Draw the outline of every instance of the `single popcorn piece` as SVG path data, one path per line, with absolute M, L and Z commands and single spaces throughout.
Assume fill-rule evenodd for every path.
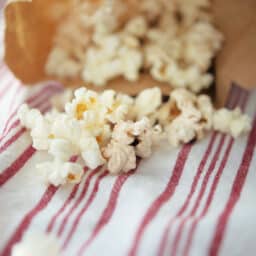
M 108 159 L 108 162 L 107 167 L 109 172 L 113 174 L 117 174 L 121 172 L 127 172 L 133 170 L 136 166 L 136 157 L 134 147 L 114 141 L 111 141 L 108 145 L 104 150 L 104 157 Z
M 96 139 L 97 138 L 91 137 L 84 137 L 86 138 L 81 138 L 80 144 L 81 150 L 81 154 L 86 166 L 87 166 L 91 169 L 94 169 L 104 164 L 105 163 L 105 159 L 103 157 L 101 153 L 100 148 Z
M 159 122 L 163 124 L 170 144 L 176 147 L 182 144 L 187 143 L 195 139 L 201 139 L 205 136 L 206 132 L 212 130 L 212 118 L 214 111 L 214 109 L 209 97 L 205 95 L 198 96 L 184 89 L 177 89 L 170 93 L 170 98 L 169 102 L 165 104 L 162 109 L 159 110 Z
M 65 107 L 65 111 L 70 117 L 74 117 L 78 120 L 82 120 L 83 118 L 84 113 L 89 110 L 93 110 L 97 108 L 98 106 L 98 97 L 97 93 L 94 92 L 85 88 L 80 88 L 75 91 L 75 97 L 71 102 L 66 103 Z
M 28 129 L 31 129 L 31 135 L 33 142 L 33 147 L 38 150 L 48 150 L 51 137 L 50 125 L 48 121 L 43 117 L 39 110 L 35 109 L 31 109 L 25 104 L 19 108 L 18 112 L 18 116 L 21 123 L 24 126 Z
M 125 118 L 128 114 L 130 108 L 133 103 L 133 99 L 131 97 L 120 94 L 118 94 L 112 90 L 105 90 L 100 96 L 100 100 L 106 109 L 105 118 L 110 122 L 114 124 L 121 120 L 124 120 Z
M 32 255 L 37 256 L 60 256 L 61 254 L 61 250 L 60 245 L 57 239 L 51 234 L 47 234 L 39 232 L 29 232 L 31 233 L 26 232 L 21 241 L 17 243 L 13 246 L 11 256 L 28 256 Z
M 159 134 L 159 130 L 151 128 L 150 122 L 148 118 L 144 118 L 139 121 L 135 122 L 129 121 L 126 122 L 122 121 L 116 124 L 114 128 L 111 141 L 103 151 L 104 157 L 109 161 L 107 166 L 110 173 L 117 173 L 130 171 L 136 167 L 136 156 L 140 157 L 145 158 L 149 157 L 152 153 L 152 149 L 153 145 L 157 143 L 157 135 Z
M 46 119 L 41 119 L 40 121 L 35 124 L 35 125 L 31 130 L 31 135 L 33 142 L 33 147 L 38 150 L 48 150 L 49 148 L 50 142 L 51 140 L 54 136 L 51 132 L 50 126 L 51 127 L 50 123 L 45 120 Z
M 222 109 L 218 110 L 214 113 L 213 120 L 213 125 L 215 130 L 225 133 L 227 133 L 231 134 L 235 139 L 244 133 L 248 133 L 250 131 L 251 127 L 251 122 L 250 118 L 246 115 L 241 114 L 241 109 L 237 108 L 233 111 L 231 111 L 227 109 Z
M 36 124 L 37 122 L 42 120 L 43 118 L 39 110 L 35 109 L 30 109 L 27 104 L 24 104 L 19 108 L 18 113 L 18 117 L 22 125 L 29 129 L 33 128 Z
M 55 186 L 57 186 L 64 185 L 68 183 L 75 184 L 80 183 L 81 180 L 83 175 L 83 169 L 80 164 L 68 162 L 64 162 L 60 160 L 56 159 L 54 161 L 50 162 L 46 162 L 38 164 L 37 167 L 41 175 L 44 177 L 45 181 Z
M 70 118 L 67 114 L 61 113 L 57 114 L 57 115 L 52 123 L 51 129 L 51 133 L 50 137 L 51 139 L 55 139 L 59 138 L 64 139 L 68 141 L 73 145 L 78 145 L 81 137 L 83 133 L 87 132 L 84 130 L 83 123 L 76 120 L 77 119 Z
M 162 99 L 162 94 L 160 89 L 156 87 L 151 89 L 146 89 L 143 91 L 136 97 L 134 110 L 139 119 L 152 113 L 157 110 L 157 108 L 161 105 Z
M 185 144 L 191 142 L 196 136 L 196 124 L 195 124 L 191 121 L 181 116 L 177 118 L 170 124 L 171 125 L 166 126 L 166 130 L 168 138 L 169 143 L 173 146 L 176 147 L 182 144 Z
M 58 138 L 56 139 L 52 139 L 50 142 L 49 153 L 56 158 L 63 161 L 68 161 L 72 156 L 77 155 L 80 153 L 78 147 L 73 144 L 68 140 L 66 139 L 62 139 Z

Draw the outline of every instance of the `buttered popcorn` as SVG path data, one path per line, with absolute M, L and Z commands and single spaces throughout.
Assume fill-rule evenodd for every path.
M 150 74 L 154 80 L 167 83 L 174 88 L 187 88 L 194 92 L 198 92 L 210 86 L 215 78 L 208 72 L 213 59 L 221 48 L 223 40 L 223 36 L 217 29 L 214 24 L 211 0 L 174 0 L 170 1 L 162 0 L 106 0 L 98 2 L 81 0 L 76 2 L 70 12 L 69 16 L 60 26 L 56 35 L 53 48 L 49 55 L 45 69 L 47 74 L 57 76 L 61 78 L 80 78 L 97 86 L 104 86 L 110 81 L 118 77 L 122 77 L 129 81 L 137 81 L 141 74 Z
M 212 129 L 230 134 L 234 137 L 238 136 L 249 131 L 251 127 L 250 118 L 242 114 L 239 109 L 232 111 L 225 109 L 215 110 L 209 97 L 205 95 L 197 95 L 185 89 L 175 89 L 170 93 L 169 100 L 164 102 L 160 88 L 153 88 L 144 90 L 136 98 L 110 90 L 106 90 L 100 93 L 95 92 L 82 87 L 74 91 L 70 98 L 70 91 L 52 99 L 54 108 L 44 115 L 37 109 L 31 109 L 26 105 L 21 106 L 18 113 L 21 124 L 30 130 L 33 145 L 35 149 L 48 152 L 52 160 L 38 164 L 39 172 L 46 181 L 56 186 L 64 185 L 68 183 L 75 184 L 80 182 L 84 173 L 83 167 L 94 169 L 101 166 L 105 166 L 111 174 L 117 174 L 123 172 L 128 172 L 136 167 L 138 158 L 147 158 L 151 156 L 155 146 L 163 140 L 167 140 L 169 144 L 176 147 L 182 144 L 201 139 Z M 77 162 L 70 161 L 76 156 Z M 68 100 L 64 105 L 64 99 Z M 61 105 L 60 109 L 55 107 Z

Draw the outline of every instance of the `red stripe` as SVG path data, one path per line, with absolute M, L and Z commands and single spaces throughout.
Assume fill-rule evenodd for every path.
M 80 184 L 76 184 L 72 190 L 69 196 L 63 205 L 56 213 L 52 218 L 49 223 L 46 230 L 48 233 L 51 232 L 58 218 L 61 214 L 61 213 L 65 211 L 65 210 L 74 198 L 76 195 L 78 191 L 79 187 L 81 183 Z M 87 170 L 88 169 L 84 170 L 87 171 Z
M 25 164 L 32 156 L 35 152 L 35 149 L 30 145 L 15 161 L 0 174 L 0 187 L 3 185 L 20 170 Z
M 222 135 L 218 146 L 210 165 L 208 170 L 203 180 L 203 182 L 201 186 L 199 194 L 197 197 L 196 202 L 192 210 L 189 215 L 184 218 L 179 225 L 177 230 L 178 230 L 173 241 L 172 246 L 171 255 L 176 255 L 179 243 L 180 238 L 182 234 L 182 232 L 184 225 L 189 218 L 195 214 L 198 208 L 203 196 L 205 191 L 207 187 L 208 181 L 211 175 L 215 168 L 215 166 L 219 158 L 223 145 L 225 141 L 226 135 Z
M 183 218 L 178 227 L 177 232 L 174 238 L 172 245 L 171 255 L 176 255 L 177 253 L 178 248 L 183 229 L 185 224 L 188 220 L 189 219 L 195 215 L 201 202 L 208 184 L 210 178 L 216 166 L 216 164 L 220 156 L 220 153 L 227 137 L 227 135 L 222 135 L 219 144 L 206 174 L 204 178 L 195 203 L 192 209 L 188 215 L 184 218 Z M 241 95 L 240 93 L 239 96 Z
M 211 204 L 217 187 L 229 157 L 232 148 L 234 143 L 234 139 L 230 138 L 229 142 L 220 165 L 216 174 L 213 182 L 211 186 L 210 191 L 207 198 L 206 203 L 200 215 L 195 218 L 192 222 L 192 223 L 188 232 L 188 236 L 184 250 L 183 255 L 188 255 L 189 251 L 193 238 L 194 233 L 196 229 L 196 227 L 199 221 L 206 215 Z M 244 110 L 246 102 L 247 102 L 248 98 L 248 94 L 246 94 L 241 105 L 242 110 Z
M 12 163 L 12 164 L 0 173 L 0 187 L 3 185 L 19 171 L 33 155 L 36 151 L 31 145 Z M 13 144 L 17 139 L 16 137 L 16 140 L 12 141 Z M 26 131 L 24 130 L 22 133 L 23 133 Z M 11 144 L 7 145 L 10 146 Z
M 31 105 L 31 107 L 33 107 L 37 108 L 43 102 L 47 99 L 49 99 L 49 95 L 50 97 L 53 93 L 55 94 L 58 90 L 59 92 L 58 88 L 54 88 L 54 91 L 52 90 L 53 88 L 49 86 L 45 87 L 47 88 L 44 88 L 34 95 L 33 95 L 24 102 L 29 103 L 27 104 L 32 103 L 37 100 L 39 99 L 41 100 L 34 105 Z M 14 122 L 11 127 L 7 128 L 11 120 L 17 113 L 18 109 L 22 104 L 20 104 L 12 114 L 11 114 L 6 123 L 3 131 L 3 135 L 1 136 L 0 141 L 1 142 L 4 137 L 8 132 L 19 124 L 18 122 L 19 120 L 14 121 Z M 49 94 L 47 93 L 48 91 L 49 93 Z M 38 97 L 41 96 L 40 98 Z M 45 96 L 46 94 L 46 98 Z M 8 130 L 6 129 L 8 128 Z
M 46 229 L 48 233 L 51 232 L 54 226 L 57 219 L 66 208 L 69 205 L 76 195 L 78 191 L 79 185 L 80 184 L 76 184 L 73 189 L 68 198 L 63 205 L 52 218 Z
M 58 188 L 53 186 L 49 186 L 48 188 L 41 199 L 38 203 L 31 211 L 27 213 L 7 243 L 1 254 L 1 256 L 10 256 L 12 247 L 15 243 L 19 242 L 22 237 L 23 234 L 29 226 L 34 217 L 40 213 L 49 203 L 58 189 Z
M 33 101 L 37 100 L 40 95 L 45 93 L 49 91 L 49 90 L 53 90 L 53 89 L 58 91 L 62 90 L 61 86 L 59 84 L 51 83 L 45 86 L 40 90 L 33 95 L 30 96 L 26 101 L 27 104 L 31 104 Z
M 0 93 L 0 100 L 2 99 L 13 86 L 14 82 L 16 82 L 17 84 L 17 80 L 15 80 L 11 79 L 10 81 L 9 79 L 7 83 L 1 92 Z
M 137 169 L 133 170 L 128 173 L 119 175 L 116 179 L 116 180 L 112 188 L 109 200 L 106 207 L 92 232 L 91 236 L 83 243 L 78 252 L 78 255 L 82 255 L 86 250 L 88 247 L 94 240 L 103 228 L 107 225 L 111 218 L 116 208 L 118 199 L 122 188 L 129 177 L 135 173 Z M 137 167 L 140 166 L 138 162 Z
M 4 151 L 13 143 L 23 134 L 27 131 L 26 130 L 25 128 L 21 128 L 17 133 L 8 140 L 1 146 L 0 147 L 0 154 Z
M 158 255 L 164 255 L 164 251 L 167 243 L 168 235 L 169 234 L 175 219 L 181 216 L 186 210 L 190 203 L 192 197 L 195 191 L 200 178 L 206 163 L 211 152 L 216 139 L 217 133 L 213 133 L 213 134 L 207 148 L 198 168 L 198 170 L 193 181 L 190 191 L 184 203 L 177 214 L 172 218 L 170 220 L 167 225 L 162 237 L 159 248 L 158 253 Z
M 99 175 L 95 183 L 92 191 L 87 201 L 83 207 L 80 211 L 75 219 L 70 231 L 69 232 L 63 244 L 62 249 L 64 250 L 70 242 L 74 233 L 76 230 L 82 217 L 90 206 L 94 200 L 97 194 L 99 187 L 100 183 L 104 177 L 108 175 L 108 171 L 106 171 Z
M 93 177 L 96 175 L 100 168 L 97 168 L 90 173 L 86 179 L 83 189 L 79 197 L 74 204 L 70 210 L 71 211 L 68 211 L 66 215 L 63 219 L 60 225 L 59 229 L 57 233 L 58 236 L 61 236 L 72 214 L 79 205 L 86 195 L 87 192 L 89 188 L 90 183 Z
M 19 82 L 17 89 L 16 87 L 15 93 L 14 93 L 12 98 L 10 102 L 9 111 L 10 113 L 13 109 L 14 104 L 15 105 L 17 95 L 18 95 L 20 94 L 23 89 L 24 91 L 24 87 L 21 86 Z
M 0 174 L 0 186 L 4 185 L 7 181 L 15 175 L 25 164 L 32 156 L 35 152 L 35 150 L 31 147 L 33 146 L 29 146 L 14 162 Z M 5 149 L 17 140 L 24 132 L 24 131 L 19 133 L 19 136 L 15 136 L 17 137 L 15 139 L 9 138 L 11 139 L 7 141 L 4 147 L 4 149 Z M 46 110 L 47 109 L 50 107 L 46 106 Z
M 181 217 L 187 209 L 190 203 L 192 197 L 195 192 L 197 186 L 200 178 L 203 172 L 205 166 L 209 157 L 216 140 L 217 134 L 218 133 L 214 132 L 209 143 L 202 159 L 199 165 L 197 172 L 195 176 L 188 195 L 184 203 L 176 215 L 170 219 L 163 233 L 163 235 L 161 239 L 158 251 L 158 255 L 164 255 L 164 252 L 167 244 L 168 236 L 173 226 L 174 222 L 177 218 Z M 236 104 L 240 96 L 237 91 L 237 87 L 233 87 L 231 91 L 230 89 L 230 93 L 228 99 L 227 107 L 234 107 Z M 177 246 L 174 241 L 174 247 Z M 173 249 L 177 250 L 177 247 Z
M 213 256 L 218 255 L 224 236 L 229 218 L 240 197 L 248 172 L 253 156 L 255 148 L 256 142 L 256 119 L 254 118 L 253 128 L 248 138 L 247 145 L 243 157 L 242 161 L 236 175 L 232 188 L 229 198 L 225 207 L 218 219 L 218 222 L 216 228 L 215 233 L 212 240 L 209 252 L 209 255 Z
M 132 245 L 129 254 L 131 256 L 135 256 L 141 239 L 144 232 L 148 225 L 153 219 L 157 214 L 160 209 L 174 194 L 177 186 L 181 177 L 186 161 L 193 145 L 189 144 L 182 147 L 178 156 L 176 163 L 169 181 L 165 189 L 153 202 L 150 206 L 143 218 L 138 228 Z

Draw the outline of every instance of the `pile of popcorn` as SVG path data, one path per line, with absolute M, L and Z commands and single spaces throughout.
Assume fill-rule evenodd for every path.
M 187 88 L 194 92 L 198 92 L 210 86 L 213 80 L 213 75 L 208 72 L 213 59 L 221 47 L 223 40 L 223 36 L 214 26 L 210 0 L 106 0 L 97 1 L 82 0 L 74 1 L 74 5 L 71 9 L 70 14 L 60 26 L 56 35 L 53 47 L 49 55 L 46 67 L 46 73 L 62 78 L 81 78 L 86 82 L 101 87 L 114 78 L 123 77 L 130 81 L 136 81 L 143 74 L 149 74 L 156 81 L 169 83 L 173 88 Z
M 84 173 L 83 166 L 93 169 L 104 165 L 112 175 L 136 169 L 137 159 L 150 157 L 155 146 L 167 139 L 172 146 L 177 146 L 201 139 L 210 131 L 214 130 L 230 134 L 234 137 L 238 136 L 249 131 L 251 127 L 251 122 L 249 117 L 241 113 L 240 108 L 233 111 L 225 109 L 215 110 L 209 97 L 205 95 L 197 95 L 185 89 L 176 89 L 171 92 L 168 101 L 163 101 L 163 96 L 160 89 L 156 87 L 144 90 L 136 98 L 110 90 L 106 90 L 100 93 L 95 92 L 82 87 L 73 92 L 67 89 L 63 94 L 53 97 L 53 109 L 43 115 L 39 110 L 30 108 L 25 104 L 19 108 L 18 114 L 21 124 L 30 130 L 33 146 L 36 150 L 48 152 L 52 157 L 51 161 L 38 164 L 37 166 L 46 181 L 56 186 L 68 183 L 79 183 Z M 73 157 L 77 156 L 77 161 L 71 161 Z

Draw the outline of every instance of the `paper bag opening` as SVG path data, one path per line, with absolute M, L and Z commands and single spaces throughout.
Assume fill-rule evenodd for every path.
M 26 84 L 33 84 L 37 82 L 57 78 L 47 76 L 44 71 L 46 61 L 53 42 L 53 38 L 60 21 L 66 16 L 72 0 L 35 0 L 31 1 L 12 1 L 7 4 L 5 11 L 6 26 L 5 35 L 5 61 L 16 77 Z M 218 27 L 224 35 L 225 39 L 224 45 L 222 50 L 217 57 L 215 63 L 217 103 L 223 104 L 232 81 L 236 82 L 250 88 L 256 86 L 256 75 L 254 71 L 256 60 L 256 17 L 253 12 L 256 8 L 256 2 L 252 0 L 241 1 L 237 0 L 233 1 L 229 0 L 224 1 L 218 0 L 214 0 L 213 5 L 216 22 Z M 144 75 L 136 83 L 132 83 L 120 78 L 114 80 L 106 88 L 121 89 L 126 92 L 132 94 L 136 93 L 146 87 L 151 87 L 157 85 L 161 87 L 164 93 L 169 93 L 170 87 L 168 84 L 156 82 L 148 75 Z M 85 83 L 79 79 L 68 80 L 66 79 L 61 82 L 68 86 L 77 86 Z M 62 10 L 61 15 L 54 15 L 54 8 L 58 8 Z M 86 84 L 86 86 L 100 90 L 101 88 Z

